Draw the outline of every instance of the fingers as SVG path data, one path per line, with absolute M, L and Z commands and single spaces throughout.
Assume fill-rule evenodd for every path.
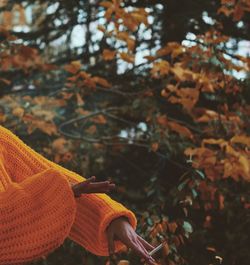
M 110 257 L 113 253 L 114 255 L 115 250 L 114 241 L 114 236 L 112 232 L 108 232 L 110 233 L 107 233 L 108 244 L 109 252 Z
M 114 183 L 110 183 L 109 181 L 95 182 L 90 182 L 94 180 L 95 180 L 95 176 L 92 176 L 92 177 L 80 183 L 79 182 L 75 188 L 75 189 L 77 192 L 77 194 L 86 193 L 104 193 L 108 192 L 116 187 Z
M 106 182 L 91 183 L 89 187 L 90 191 L 93 192 L 107 192 L 115 188 L 115 184 L 113 183 L 109 183 L 109 181 L 104 181 Z
M 83 182 L 88 183 L 89 183 L 96 180 L 96 176 L 91 176 L 90 178 L 86 179 L 87 180 Z
M 145 259 L 145 260 L 148 264 L 153 265 L 155 264 L 155 260 L 150 256 L 142 244 L 139 240 L 140 239 L 134 239 L 136 240 L 131 240 L 128 245 L 130 245 L 128 246 L 132 248 L 131 249 L 135 251 L 141 258 Z
M 138 234 L 138 238 L 139 240 L 147 250 L 151 251 L 155 248 L 150 244 L 140 236 Z

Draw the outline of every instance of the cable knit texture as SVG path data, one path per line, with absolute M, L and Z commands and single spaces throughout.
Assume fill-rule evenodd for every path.
M 135 214 L 120 203 L 112 199 L 106 194 L 82 194 L 79 198 L 75 198 L 70 184 L 75 184 L 86 180 L 86 178 L 51 161 L 40 154 L 30 147 L 10 130 L 0 124 L 0 265 L 24 264 L 28 262 L 39 258 L 46 255 L 61 245 L 67 236 L 94 254 L 101 256 L 109 256 L 106 229 L 110 222 L 114 219 L 121 216 L 126 216 L 134 229 L 136 229 L 137 221 Z M 125 246 L 121 241 L 115 240 L 115 253 Z

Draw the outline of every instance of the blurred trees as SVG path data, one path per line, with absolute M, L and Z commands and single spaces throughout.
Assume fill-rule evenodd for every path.
M 10 127 L 38 149 L 37 142 L 46 156 L 84 175 L 96 175 L 100 178 L 113 178 L 119 187 L 120 194 L 113 194 L 115 198 L 121 200 L 136 212 L 139 221 L 138 232 L 157 246 L 166 237 L 168 242 L 158 259 L 162 264 L 248 264 L 249 252 L 247 248 L 249 237 L 249 185 L 250 175 L 249 98 L 249 48 L 250 2 L 246 0 L 224 0 L 200 1 L 196 0 L 140 1 L 92 1 L 0 1 L 0 69 L 1 107 L 0 120 L 6 127 Z M 69 242 L 65 242 L 67 256 L 72 255 L 69 260 L 62 258 L 64 250 L 50 256 L 45 264 L 70 264 L 81 264 L 83 252 Z M 105 259 L 90 257 L 86 264 L 104 264 Z M 138 265 L 138 260 L 130 255 L 122 254 Z

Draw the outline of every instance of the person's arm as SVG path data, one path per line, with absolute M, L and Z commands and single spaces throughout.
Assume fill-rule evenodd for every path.
M 48 254 L 62 244 L 68 235 L 74 221 L 76 210 L 76 204 L 74 196 L 66 177 L 54 169 L 47 169 L 18 183 L 15 182 L 5 183 L 5 188 L 0 188 L 0 265 L 15 264 L 19 264 L 29 262 L 37 259 Z M 4 166 L 2 161 L 1 159 L 0 166 Z M 0 176 L 0 183 L 4 177 Z
M 106 194 L 84 194 L 77 198 L 76 201 L 77 208 L 75 220 L 69 234 L 69 238 L 76 242 L 94 254 L 101 256 L 108 256 L 109 254 L 106 229 L 112 220 L 121 216 L 125 216 L 135 231 L 137 224 L 137 220 L 135 214 L 130 210 L 120 203 L 112 199 Z M 47 168 L 54 168 L 67 177 L 68 181 L 72 184 L 84 181 L 86 178 L 51 161 L 43 156 L 27 145 L 18 137 L 8 129 L 0 125 L 0 140 L 4 135 L 5 139 L 5 145 L 7 143 L 9 149 L 15 150 L 23 156 L 14 162 L 15 168 L 7 168 L 10 170 L 17 180 L 21 180 L 23 176 L 18 170 L 18 166 L 20 163 L 31 164 L 35 171 Z M 119 251 L 124 245 L 121 241 L 117 240 L 115 243 L 115 252 Z

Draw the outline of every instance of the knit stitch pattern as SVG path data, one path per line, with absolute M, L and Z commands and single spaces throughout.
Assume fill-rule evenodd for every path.
M 127 217 L 133 229 L 136 229 L 137 221 L 135 214 L 120 203 L 114 200 L 106 194 L 92 193 L 94 194 L 83 194 L 79 197 L 75 198 L 70 184 L 75 184 L 87 180 L 84 177 L 48 159 L 37 152 L 28 145 L 9 129 L 0 124 L 0 265 L 10 265 L 25 264 L 48 254 L 60 246 L 64 241 L 66 237 L 68 237 L 92 253 L 99 256 L 107 256 L 109 255 L 106 229 L 112 220 L 118 217 L 123 216 Z M 115 239 L 115 252 L 118 252 L 125 245 L 120 241 Z

